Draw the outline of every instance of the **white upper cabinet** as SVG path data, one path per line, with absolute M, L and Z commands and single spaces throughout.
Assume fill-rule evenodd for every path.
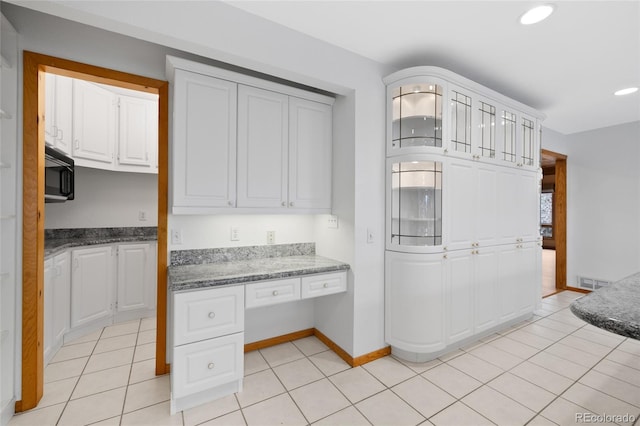
M 266 207 L 279 208 L 287 206 L 288 158 L 289 139 L 288 130 L 289 111 L 288 104 L 288 96 L 278 93 L 253 87 L 240 85 L 238 91 L 238 112 L 237 207 Z
M 304 209 L 331 209 L 332 170 L 332 109 L 330 105 L 290 96 L 289 104 L 289 207 Z
M 200 214 L 225 213 L 231 206 L 233 213 L 329 213 L 331 208 L 332 150 L 332 98 L 244 75 L 168 56 L 167 62 L 168 74 L 174 87 L 172 152 L 173 156 L 172 193 L 172 213 L 177 214 Z
M 176 70 L 174 82 L 173 117 L 173 213 L 205 213 L 211 208 L 227 208 L 235 206 L 236 170 L 236 144 L 237 84 L 232 82 L 182 70 Z
M 158 117 L 157 103 L 136 97 L 120 95 L 118 99 L 119 122 L 118 127 L 118 144 L 117 165 L 120 170 L 141 171 L 152 171 L 156 166 L 157 137 Z
M 70 78 L 49 73 L 45 73 L 45 142 L 51 146 L 68 155 L 72 154 L 73 132 L 72 121 L 73 111 L 72 107 L 73 103 L 73 80 Z
M 74 80 L 73 87 L 73 135 L 74 139 L 73 154 L 77 166 L 83 166 L 112 169 L 114 161 L 114 152 L 116 137 L 116 95 L 111 92 L 96 85 L 80 80 Z

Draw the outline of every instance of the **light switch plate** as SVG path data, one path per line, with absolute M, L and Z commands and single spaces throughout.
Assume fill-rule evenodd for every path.
M 182 244 L 182 234 L 181 230 L 179 230 L 175 229 L 171 231 L 171 244 L 174 245 L 178 245 Z

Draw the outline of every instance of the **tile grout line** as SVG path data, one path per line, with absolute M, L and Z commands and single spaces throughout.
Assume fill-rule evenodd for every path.
M 131 373 L 133 368 L 133 362 L 135 358 L 136 349 L 140 331 L 141 324 L 141 320 L 139 320 L 138 325 L 138 330 L 136 336 L 136 340 L 134 346 L 134 351 L 132 355 L 132 360 L 129 367 L 129 372 L 125 389 L 125 392 L 122 404 L 122 409 L 121 409 L 119 425 L 122 425 L 122 420 L 124 415 L 124 411 L 126 403 L 131 377 Z

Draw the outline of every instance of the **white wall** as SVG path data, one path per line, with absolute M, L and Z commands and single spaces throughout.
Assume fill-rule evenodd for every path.
M 567 155 L 567 285 L 578 286 L 578 276 L 616 281 L 640 270 L 640 167 L 640 144 L 640 121 L 591 131 L 565 135 L 546 129 L 543 134 L 543 148 Z
M 74 200 L 63 203 L 45 203 L 45 229 L 68 228 L 138 227 L 157 225 L 157 175 L 153 174 L 129 173 L 117 172 L 81 167 L 76 167 L 75 178 L 75 195 Z M 146 212 L 147 220 L 142 222 L 138 219 L 140 210 Z

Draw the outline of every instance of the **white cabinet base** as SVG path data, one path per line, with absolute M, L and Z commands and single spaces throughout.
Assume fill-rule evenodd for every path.
M 171 395 L 170 406 L 170 414 L 172 415 L 178 412 L 192 408 L 224 397 L 243 390 L 243 379 L 239 379 L 239 380 L 219 386 L 213 389 L 209 389 L 198 393 L 185 396 L 181 398 L 174 398 L 173 392 Z

